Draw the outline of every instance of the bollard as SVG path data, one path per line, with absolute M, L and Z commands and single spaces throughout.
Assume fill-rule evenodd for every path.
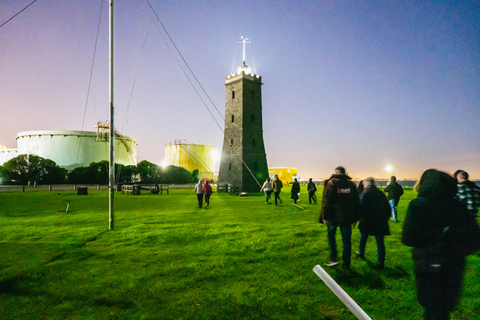
M 52 191 L 52 185 L 49 185 L 49 191 Z
M 34 188 L 36 188 L 37 184 L 36 180 L 35 182 L 34 180 Z
M 100 187 L 98 183 L 97 186 L 97 190 L 100 190 Z
M 76 191 L 77 190 L 76 185 L 75 183 L 73 186 L 73 190 Z
M 160 194 L 163 194 L 163 187 L 161 184 L 160 189 Z
M 22 190 L 23 188 L 22 192 L 25 192 L 25 185 L 21 186 L 23 187 Z
M 69 209 L 70 203 L 67 203 L 66 212 L 67 214 L 69 211 Z

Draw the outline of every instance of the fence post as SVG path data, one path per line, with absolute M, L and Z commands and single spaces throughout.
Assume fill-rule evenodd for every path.
M 49 185 L 49 191 L 52 191 L 52 185 Z

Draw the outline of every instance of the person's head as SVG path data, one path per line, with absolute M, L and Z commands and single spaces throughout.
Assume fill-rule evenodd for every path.
M 309 182 L 312 182 L 312 178 L 311 179 L 310 177 Z
M 203 180 L 201 179 L 199 179 L 198 183 L 201 184 L 203 183 Z
M 454 177 L 455 179 L 458 183 L 462 183 L 468 180 L 469 176 L 467 172 L 463 170 L 458 170 L 454 173 Z
M 391 176 L 390 180 L 391 182 L 395 182 L 396 181 L 396 177 L 395 176 Z
M 205 185 L 208 185 L 209 183 L 207 179 L 205 179 L 204 182 Z
M 445 200 L 453 199 L 455 196 L 457 191 L 457 187 L 455 179 L 447 173 L 433 169 L 428 169 L 422 174 L 421 178 L 416 187 L 418 190 L 418 196 L 428 198 L 435 198 Z
M 270 177 L 268 177 L 267 176 L 266 181 L 270 181 Z
M 367 188 L 374 186 L 375 186 L 375 181 L 373 177 L 368 177 L 363 180 L 364 187 Z
M 278 180 L 278 175 L 275 175 L 274 179 L 277 180 Z
M 294 178 L 294 181 L 297 182 L 297 178 Z
M 336 167 L 334 172 L 335 172 L 336 175 L 345 175 L 346 173 L 346 171 L 344 167 L 340 166 Z

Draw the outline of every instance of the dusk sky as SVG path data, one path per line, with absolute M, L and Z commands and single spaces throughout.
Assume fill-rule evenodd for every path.
M 196 88 L 223 129 L 224 123 L 215 107 L 224 115 L 226 77 L 240 66 L 242 57 L 241 35 L 251 39 L 246 49 L 246 64 L 262 77 L 264 139 L 269 167 L 296 167 L 301 178 L 327 179 L 338 164 L 344 166 L 352 177 L 389 177 L 386 166 L 391 164 L 393 174 L 400 178 L 418 178 L 426 169 L 434 168 L 452 173 L 458 169 L 465 169 L 472 178 L 480 178 L 480 1 L 162 1 L 150 0 L 152 7 L 215 106 L 209 100 L 196 83 Z M 37 130 L 78 130 L 93 131 L 94 122 L 109 120 L 108 45 L 108 0 L 49 1 L 39 0 L 0 28 L 0 145 L 16 148 L 15 138 L 18 132 Z M 165 144 L 176 139 L 186 139 L 188 143 L 212 145 L 221 153 L 223 134 L 186 77 L 176 60 L 180 59 L 146 0 L 117 0 L 115 4 L 115 126 L 122 133 L 138 140 L 138 161 L 145 160 L 159 164 L 164 158 Z M 0 25 L 32 2 L 31 0 L 0 1 Z M 196 81 L 182 62 L 190 81 Z M 94 61 L 97 27 L 99 32 Z

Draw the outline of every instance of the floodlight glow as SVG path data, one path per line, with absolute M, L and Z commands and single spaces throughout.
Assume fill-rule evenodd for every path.
M 168 165 L 168 163 L 166 159 L 165 160 L 161 162 L 160 166 L 163 168 L 167 167 Z
M 385 169 L 389 174 L 392 170 L 393 172 L 393 167 L 391 165 L 387 165 Z

